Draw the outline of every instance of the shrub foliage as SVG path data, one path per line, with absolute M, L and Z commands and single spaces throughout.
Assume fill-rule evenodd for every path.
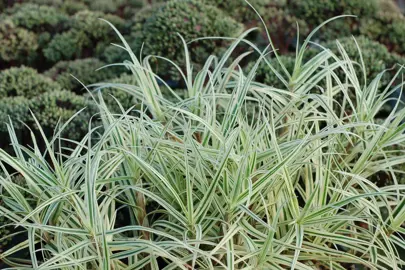
M 98 71 L 95 69 L 101 68 L 106 65 L 105 63 L 96 58 L 87 58 L 85 59 L 80 59 L 72 61 L 61 61 L 59 62 L 49 70 L 44 73 L 47 76 L 51 78 L 60 84 L 64 89 L 68 89 L 75 92 L 80 93 L 83 88 L 82 84 L 87 85 L 92 83 L 105 81 L 114 77 L 118 75 L 111 69 L 105 68 Z
M 23 66 L 17 68 L 13 67 L 9 69 L 1 71 L 0 74 L 0 97 L 6 97 L 21 96 L 26 98 L 30 98 L 36 96 L 45 92 L 59 90 L 62 88 L 58 83 L 43 75 L 38 73 L 35 69 Z

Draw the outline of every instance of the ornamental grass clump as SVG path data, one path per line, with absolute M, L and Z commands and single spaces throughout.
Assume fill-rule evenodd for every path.
M 260 50 L 249 42 L 259 59 L 247 74 L 238 65 L 249 53 L 230 59 L 231 54 L 250 32 L 248 31 L 235 40 L 221 57 L 210 56 L 199 71 L 192 70 L 189 53 L 184 45 L 185 70 L 178 69 L 186 88 L 181 95 L 160 81 L 148 64 L 151 57 L 137 58 L 123 38 L 123 48 L 128 52 L 130 60 L 122 64 L 132 71 L 133 84 L 94 84 L 94 99 L 97 103 L 102 126 L 90 126 L 87 135 L 78 141 L 63 139 L 60 125 L 53 138 L 32 136 L 31 148 L 19 145 L 11 123 L 9 129 L 14 154 L 0 150 L 2 175 L 0 179 L 3 192 L 0 213 L 28 235 L 27 240 L 3 252 L 0 259 L 16 268 L 59 269 L 346 269 L 353 266 L 374 269 L 400 269 L 404 262 L 398 253 L 398 248 L 404 248 L 405 186 L 397 184 L 404 172 L 395 167 L 405 163 L 405 157 L 398 146 L 404 146 L 405 112 L 398 102 L 388 117 L 381 123 L 375 122 L 375 116 L 393 92 L 402 87 L 391 82 L 383 91 L 377 92 L 383 74 L 374 78 L 360 77 L 341 45 L 339 56 L 326 48 L 306 62 L 302 61 L 312 34 L 303 43 L 296 55 L 292 73 L 283 68 L 275 76 L 285 86 L 281 89 L 255 82 L 255 71 L 261 62 L 270 63 L 265 56 L 270 50 Z M 133 108 L 112 113 L 103 100 L 103 90 L 115 87 L 133 96 Z M 382 171 L 394 178 L 394 185 L 378 186 L 371 179 Z M 21 175 L 27 184 L 23 187 L 11 181 L 14 174 Z M 29 249 L 31 256 L 25 260 L 16 258 L 14 254 Z M 45 142 L 46 150 L 42 153 L 37 145 L 40 140 Z M 343 101 L 336 103 L 335 95 L 344 96 Z M 349 90 L 357 92 L 355 96 L 348 95 Z M 337 76 L 342 70 L 346 77 Z M 325 87 L 319 90 L 319 81 Z

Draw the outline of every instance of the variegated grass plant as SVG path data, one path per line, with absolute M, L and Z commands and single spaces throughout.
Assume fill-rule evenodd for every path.
M 232 43 L 221 58 L 210 57 L 202 69 L 194 72 L 185 45 L 186 71 L 180 71 L 186 85 L 185 94 L 181 96 L 159 80 L 148 63 L 150 57 L 140 58 L 133 54 L 123 38 L 123 49 L 128 51 L 130 58 L 124 65 L 132 71 L 137 84 L 99 84 L 94 99 L 98 104 L 103 127 L 90 127 L 87 136 L 80 141 L 69 141 L 60 135 L 63 126 L 59 127 L 52 139 L 33 137 L 31 147 L 19 145 L 11 123 L 9 128 L 14 154 L 0 150 L 1 167 L 5 176 L 0 178 L 3 193 L 0 213 L 12 221 L 13 225 L 27 232 L 27 240 L 0 254 L 0 259 L 17 269 L 300 269 L 345 269 L 351 265 L 373 269 L 400 269 L 404 263 L 396 249 L 405 247 L 403 238 L 405 214 L 404 186 L 398 183 L 398 178 L 403 176 L 397 165 L 405 163 L 405 157 L 400 149 L 404 146 L 405 112 L 398 102 L 390 116 L 379 124 L 375 119 L 380 108 L 389 101 L 390 94 L 403 86 L 394 79 L 386 89 L 379 89 L 381 75 L 376 78 L 357 78 L 355 69 L 365 70 L 365 63 L 353 63 L 340 45 L 340 56 L 326 49 L 305 64 L 301 61 L 312 35 L 307 38 L 297 52 L 295 69 L 291 75 L 287 70 L 276 74 L 286 87 L 280 89 L 254 82 L 255 70 L 261 60 L 273 65 L 267 56 L 269 50 L 262 51 L 244 39 L 249 31 Z M 103 101 L 102 89 L 114 87 L 132 94 L 136 108 L 123 109 L 121 114 L 111 113 Z M 240 42 L 247 42 L 259 57 L 253 69 L 245 73 L 238 64 L 248 53 L 230 59 L 231 54 Z M 383 172 L 393 178 L 394 185 L 379 187 L 372 181 L 375 174 Z M 10 181 L 13 174 L 22 175 L 26 182 L 26 189 Z M 16 258 L 14 254 L 27 248 L 32 256 L 28 259 Z M 38 139 L 46 142 L 46 151 L 41 152 L 37 146 Z M 335 74 L 339 70 L 346 74 L 344 82 Z M 343 103 L 335 101 L 337 95 L 343 96 Z

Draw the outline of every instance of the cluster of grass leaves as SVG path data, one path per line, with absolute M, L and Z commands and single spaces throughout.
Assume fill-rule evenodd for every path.
M 131 71 L 133 82 L 105 83 L 94 85 L 94 101 L 98 107 L 101 126 L 91 124 L 84 138 L 74 141 L 63 136 L 64 125 L 57 128 L 53 137 L 32 135 L 31 148 L 20 144 L 11 123 L 8 126 L 14 154 L 0 149 L 2 199 L 0 213 L 28 234 L 27 240 L 3 252 L 0 259 L 17 268 L 56 269 L 243 269 L 346 269 L 353 266 L 374 269 L 400 269 L 405 263 L 398 253 L 399 248 L 405 248 L 404 235 L 405 207 L 404 186 L 397 183 L 404 172 L 399 166 L 405 163 L 403 152 L 405 110 L 398 99 L 392 112 L 381 123 L 376 117 L 382 106 L 390 101 L 391 93 L 402 88 L 403 83 L 396 84 L 395 78 L 381 91 L 383 72 L 370 79 L 361 56 L 359 64 L 351 59 L 343 46 L 338 45 L 339 55 L 328 49 L 322 50 L 306 61 L 309 43 L 315 32 L 309 35 L 295 55 L 291 71 L 279 60 L 280 73 L 266 57 L 270 48 L 276 59 L 281 59 L 272 45 L 263 50 L 245 40 L 251 31 L 246 32 L 230 45 L 220 57 L 210 56 L 199 70 L 193 70 L 190 54 L 184 42 L 185 71 L 178 69 L 185 86 L 182 94 L 162 82 L 149 63 L 149 56 L 141 61 L 117 30 L 129 59 L 124 65 Z M 132 96 L 133 106 L 127 110 L 116 100 L 120 112 L 112 112 L 104 100 L 103 93 L 112 87 Z M 257 69 L 263 61 L 269 66 L 284 87 L 277 88 L 254 80 Z M 247 73 L 238 65 L 250 53 L 244 53 L 232 60 L 232 55 L 241 42 L 249 43 L 256 56 L 255 64 Z M 393 184 L 380 186 L 373 182 L 374 176 L 384 173 L 395 179 Z M 14 254 L 28 249 L 31 257 L 26 260 L 14 258 Z M 11 180 L 16 173 L 26 181 L 22 187 Z M 400 67 L 394 77 L 400 77 L 403 71 Z M 45 143 L 46 149 L 41 151 L 39 143 Z M 363 67 L 360 74 L 355 65 Z M 342 94 L 343 101 L 336 100 Z

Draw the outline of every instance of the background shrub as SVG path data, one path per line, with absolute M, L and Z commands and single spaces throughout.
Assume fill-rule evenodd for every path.
M 2 62 L 1 66 L 7 66 L 6 63 L 10 65 L 14 65 L 24 63 L 31 63 L 36 57 L 36 53 L 38 46 L 38 42 L 37 35 L 32 32 L 16 26 L 12 21 L 8 20 L 4 20 L 0 22 L 0 59 L 3 63 Z
M 0 133 L 2 137 L 7 135 L 7 125 L 11 119 L 16 130 L 21 130 L 24 128 L 24 124 L 30 119 L 30 115 L 29 108 L 30 102 L 28 98 L 21 96 L 16 97 L 6 97 L 0 99 Z M 0 145 L 4 147 L 4 141 L 2 141 Z
M 51 78 L 60 84 L 62 88 L 67 89 L 73 91 L 77 93 L 83 92 L 83 88 L 81 83 L 87 85 L 92 83 L 105 81 L 116 76 L 117 76 L 117 67 L 114 71 L 114 67 L 106 68 L 96 71 L 96 69 L 103 67 L 105 63 L 96 58 L 88 58 L 84 59 L 79 59 L 71 61 L 61 61 L 59 62 L 49 70 L 43 74 Z M 72 75 L 81 81 L 79 83 Z
M 36 70 L 28 67 L 23 66 L 21 67 L 14 67 L 0 72 L 0 132 L 6 132 L 7 128 L 5 123 L 9 123 L 10 118 L 13 122 L 14 127 L 18 130 L 24 129 L 24 123 L 34 130 L 37 128 L 31 115 L 30 110 L 34 111 L 37 118 L 46 130 L 48 135 L 53 134 L 53 128 L 60 119 L 63 122 L 69 119 L 76 112 L 84 107 L 91 106 L 88 102 L 86 97 L 78 95 L 66 90 L 62 90 L 62 86 L 59 83 L 44 75 L 38 74 Z M 77 138 L 86 131 L 86 127 L 90 116 L 96 112 L 93 105 L 92 109 L 88 109 L 77 118 L 73 122 L 70 126 L 69 131 L 73 137 Z M 66 83 L 73 86 L 73 82 L 61 80 L 62 83 Z M 23 132 L 20 136 L 25 136 L 28 134 Z
M 58 83 L 43 75 L 38 73 L 36 70 L 29 67 L 21 66 L 23 67 L 13 67 L 9 69 L 0 72 L 0 96 L 2 97 L 21 96 L 26 98 L 30 98 L 38 95 L 45 92 L 52 91 L 56 91 L 61 89 L 61 87 Z
M 124 22 L 121 18 L 113 15 L 106 15 L 102 13 L 85 10 L 76 13 L 72 19 L 72 26 L 69 31 L 56 35 L 55 37 L 44 50 L 44 54 L 47 59 L 52 62 L 56 62 L 62 60 L 70 60 L 76 58 L 84 58 L 96 54 L 101 54 L 103 49 L 112 41 L 115 40 L 115 35 L 110 27 L 98 18 L 103 18 L 114 24 L 118 29 L 123 30 Z
M 118 40 L 110 27 L 98 18 L 104 18 L 113 23 L 122 33 L 134 51 L 138 54 L 144 43 L 144 54 L 152 54 L 163 55 L 179 63 L 184 62 L 182 44 L 176 34 L 178 31 L 188 41 L 201 36 L 237 36 L 244 29 L 256 26 L 264 30 L 257 16 L 244 1 L 234 0 L 229 1 L 217 0 L 194 1 L 190 0 L 155 1 L 135 0 L 94 1 L 84 0 L 31 0 L 27 1 L 3 1 L 4 12 L 0 19 L 3 36 L 0 52 L 4 68 L 14 65 L 26 64 L 40 71 L 48 70 L 60 61 L 72 61 L 83 58 L 97 58 L 105 63 L 121 62 L 129 58 L 126 52 L 109 44 Z M 317 34 L 318 40 L 322 42 L 351 35 L 361 35 L 385 45 L 390 53 L 403 54 L 404 17 L 393 0 L 346 0 L 342 1 L 316 0 L 303 1 L 293 0 L 254 0 L 250 2 L 263 17 L 269 29 L 276 48 L 285 55 L 295 51 L 297 30 L 296 21 L 299 25 L 300 38 L 306 35 L 309 31 L 328 18 L 345 14 L 353 14 L 358 18 L 345 18 L 330 23 Z M 193 53 L 192 57 L 194 64 L 200 63 L 212 52 L 217 53 L 226 42 L 207 40 L 190 44 Z M 162 77 L 175 72 L 161 61 L 155 61 L 154 67 Z M 261 46 L 267 46 L 267 36 L 258 32 L 251 34 L 247 37 Z M 248 65 L 246 60 L 242 65 Z M 247 49 L 242 46 L 241 51 Z
M 79 114 L 78 117 L 75 117 L 66 130 L 70 138 L 78 139 L 86 133 L 88 129 L 88 120 L 97 112 L 93 103 L 91 103 L 83 96 L 76 95 L 70 91 L 63 90 L 59 91 L 48 92 L 31 99 L 29 103 L 29 107 L 34 113 L 38 121 L 48 134 L 52 134 L 54 129 L 58 123 L 62 124 L 71 118 L 75 113 L 84 108 L 87 108 Z M 34 128 L 38 128 L 31 120 L 30 123 Z
M 79 110 L 84 109 L 66 128 L 64 134 L 73 139 L 79 139 L 87 132 L 89 119 L 98 112 L 93 102 L 92 104 L 87 97 L 78 95 L 70 91 L 62 90 L 47 92 L 39 95 L 30 99 L 21 96 L 15 97 L 9 97 L 0 99 L 0 133 L 4 140 L 0 143 L 0 147 L 8 149 L 7 126 L 11 119 L 14 127 L 17 131 L 18 138 L 25 143 L 29 143 L 30 137 L 28 127 L 35 132 L 39 129 L 33 118 L 30 111 L 34 112 L 35 117 L 41 125 L 45 133 L 49 136 L 53 134 L 57 124 L 60 126 L 72 117 Z
M 390 51 L 394 51 L 403 54 L 405 51 L 405 36 L 404 32 L 405 28 L 405 17 L 397 10 L 393 11 L 391 7 L 387 7 L 386 3 L 390 1 L 385 1 L 380 4 L 380 8 L 378 12 L 372 17 L 366 17 L 362 19 L 362 23 L 359 32 L 364 35 L 385 45 Z
M 82 57 L 82 51 L 85 46 L 89 44 L 89 39 L 85 34 L 78 31 L 70 31 L 59 34 L 57 34 L 43 51 L 45 58 L 49 61 L 53 63 L 63 60 L 68 59 L 72 59 L 76 57 L 78 58 Z
M 37 4 L 44 5 L 53 6 L 59 10 L 70 15 L 72 15 L 79 11 L 83 10 L 88 9 L 88 7 L 83 1 L 79 0 L 31 0 L 29 1 Z M 96 0 L 94 1 L 98 1 L 100 0 Z
M 140 0 L 101 0 L 95 1 L 89 0 L 85 0 L 86 4 L 88 5 L 89 9 L 94 10 L 101 11 L 107 13 L 117 13 L 120 17 L 129 18 L 136 12 L 146 4 L 152 1 Z
M 29 3 L 24 4 L 18 4 L 14 6 L 8 10 L 6 12 L 11 20 L 16 26 L 31 30 L 32 31 L 41 33 L 46 32 L 59 32 L 64 30 L 69 27 L 70 19 L 68 15 L 62 12 L 58 9 L 52 6 L 41 5 Z
M 146 55 L 152 54 L 166 57 L 177 63 L 184 63 L 184 54 L 183 45 L 177 33 L 179 33 L 185 40 L 189 41 L 199 37 L 216 37 L 227 36 L 234 37 L 241 33 L 242 29 L 242 25 L 238 23 L 219 9 L 213 6 L 203 4 L 197 1 L 171 1 L 156 10 L 150 18 L 148 18 L 142 28 L 142 36 L 145 43 L 144 51 Z M 204 40 L 197 43 L 190 44 L 192 60 L 196 63 L 201 63 L 205 59 L 213 52 L 221 48 L 221 42 L 210 40 Z M 161 70 L 159 73 L 165 72 Z M 166 66 L 162 64 L 163 68 Z
M 252 20 L 255 21 L 258 19 L 256 14 L 245 1 L 237 1 L 215 0 L 203 0 L 202 2 L 206 3 L 206 4 L 215 6 L 222 10 L 230 16 L 236 20 L 240 22 L 250 24 Z M 264 0 L 253 0 L 249 2 L 259 13 L 265 15 L 266 7 L 273 6 L 280 6 L 285 4 L 285 0 L 276 0 L 272 1 Z
M 307 23 L 314 27 L 333 17 L 345 14 L 350 15 L 355 15 L 361 18 L 366 17 L 371 17 L 377 12 L 378 4 L 377 0 L 359 0 L 355 1 L 351 0 L 334 1 L 324 0 L 310 0 L 306 1 L 294 0 L 287 0 L 286 5 L 289 9 L 293 11 L 294 15 L 301 18 L 306 18 Z

